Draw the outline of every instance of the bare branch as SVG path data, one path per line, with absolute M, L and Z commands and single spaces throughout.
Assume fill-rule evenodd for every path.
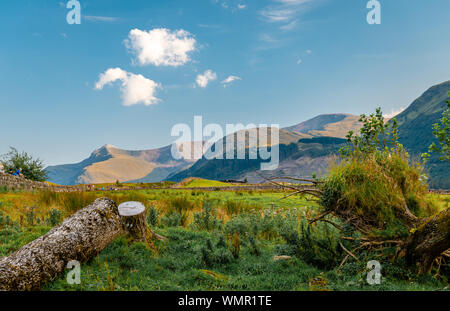
M 339 243 L 339 244 L 345 252 L 359 262 L 359 259 L 352 253 L 344 247 L 342 243 Z

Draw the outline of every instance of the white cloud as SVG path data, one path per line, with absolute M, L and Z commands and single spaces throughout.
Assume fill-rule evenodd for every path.
M 94 22 L 114 22 L 118 20 L 116 17 L 98 16 L 93 16 L 83 15 L 82 17 L 86 20 Z
M 277 43 L 280 41 L 269 34 L 265 33 L 263 33 L 259 35 L 259 40 L 267 43 Z
M 231 75 L 220 83 L 224 85 L 225 88 L 228 84 L 229 84 L 237 80 L 242 80 L 242 78 L 237 76 L 236 76 Z
M 122 81 L 121 89 L 123 104 L 125 106 L 129 106 L 141 103 L 147 106 L 156 104 L 161 100 L 155 97 L 155 94 L 158 88 L 161 88 L 161 85 L 141 75 L 138 75 L 124 71 L 120 68 L 111 68 L 99 75 L 99 81 L 95 84 L 95 89 L 100 90 L 106 85 L 109 85 L 116 81 Z
M 209 84 L 209 82 L 213 81 L 217 79 L 217 74 L 211 70 L 206 70 L 204 73 L 197 76 L 196 83 L 199 87 L 204 88 Z
M 267 8 L 263 10 L 260 13 L 267 21 L 272 22 L 289 22 L 292 18 L 296 12 L 297 11 L 293 9 Z
M 227 10 L 229 10 L 233 13 L 237 12 L 239 10 L 243 10 L 247 8 L 248 7 L 247 4 L 244 3 L 240 1 L 232 0 L 225 1 L 219 0 L 214 0 L 215 3 L 218 4 L 223 8 Z
M 279 29 L 286 31 L 292 30 L 293 29 L 297 26 L 298 20 L 294 20 L 289 23 L 279 27 L 281 28 Z
M 276 2 L 277 2 L 285 4 L 294 5 L 298 5 L 313 1 L 315 0 L 276 0 Z
M 392 109 L 391 112 L 392 113 L 387 114 L 383 114 L 383 117 L 387 119 L 391 119 L 403 112 L 406 109 L 403 107 L 399 108 L 401 109 L 396 110 Z
M 298 22 L 298 17 L 300 13 L 304 12 L 306 8 L 306 4 L 315 1 L 313 0 L 273 0 L 273 4 L 266 7 L 259 12 L 259 13 L 263 20 L 272 23 L 280 23 L 285 24 L 280 27 L 280 29 L 285 31 L 294 29 Z
M 298 65 L 302 64 L 303 60 L 302 62 L 302 59 L 299 59 L 297 62 Z
M 196 40 L 190 33 L 182 29 L 173 31 L 163 28 L 158 28 L 146 31 L 134 29 L 129 32 L 128 39 L 125 40 L 126 47 L 137 57 L 137 61 L 140 65 L 173 66 L 175 67 L 183 65 L 190 61 L 190 53 L 196 50 Z

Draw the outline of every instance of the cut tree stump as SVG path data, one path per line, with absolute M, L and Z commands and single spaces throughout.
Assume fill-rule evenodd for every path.
M 119 205 L 118 210 L 119 210 L 119 214 L 122 218 L 122 229 L 126 232 L 131 236 L 134 241 L 139 241 L 148 243 L 151 247 L 153 245 L 152 240 L 155 239 L 164 241 L 166 238 L 157 234 L 148 227 L 146 220 L 147 215 L 145 206 L 139 202 L 126 202 Z
M 64 271 L 68 262 L 73 261 L 85 262 L 95 256 L 111 243 L 120 233 L 127 233 L 131 235 L 133 240 L 148 241 L 151 232 L 145 221 L 145 207 L 141 204 L 137 207 L 131 208 L 126 204 L 119 210 L 113 201 L 107 198 L 97 199 L 97 200 L 89 206 L 79 211 L 43 236 L 26 245 L 8 257 L 0 258 L 0 291 L 21 291 L 38 290 L 48 282 L 52 280 Z
M 146 208 L 142 203 L 138 202 L 126 202 L 121 204 L 120 204 L 118 208 L 119 214 L 122 218 L 122 229 L 126 232 L 131 236 L 134 241 L 148 242 L 151 238 L 149 235 L 149 230 L 146 221 Z

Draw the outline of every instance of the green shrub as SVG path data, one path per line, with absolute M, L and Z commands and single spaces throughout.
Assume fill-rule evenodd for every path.
M 148 211 L 147 222 L 149 225 L 154 227 L 158 224 L 159 220 L 159 214 L 157 210 L 153 207 L 149 207 Z
M 16 148 L 11 147 L 9 152 L 2 156 L 2 160 L 0 162 L 3 166 L 4 171 L 7 172 L 11 171 L 15 172 L 20 169 L 22 169 L 22 173 L 24 177 L 30 180 L 38 181 L 42 182 L 46 180 L 47 174 L 44 169 L 44 163 L 39 159 L 34 159 L 32 156 L 25 152 L 19 152 Z
M 182 217 L 179 213 L 175 212 L 171 212 L 161 217 L 161 224 L 166 227 L 175 227 L 183 225 L 182 224 L 182 220 L 181 222 Z
M 194 202 L 190 201 L 186 196 L 179 196 L 175 197 L 170 197 L 167 203 L 168 205 L 168 214 L 176 214 L 180 216 L 180 225 L 182 226 L 186 226 L 189 214 L 190 211 L 195 208 L 195 206 Z
M 261 248 L 260 244 L 258 240 L 255 236 L 250 236 L 248 240 L 248 246 L 252 255 L 259 256 L 261 255 Z
M 216 206 L 219 202 L 216 200 L 204 200 L 202 206 L 202 213 L 194 213 L 194 221 L 192 225 L 193 229 L 200 230 L 211 231 L 221 229 L 223 225 L 223 222 L 217 218 L 217 210 Z
M 56 226 L 56 225 L 60 224 L 62 217 L 62 212 L 56 209 L 52 209 L 49 213 L 49 217 L 47 219 L 48 224 L 52 227 Z
M 280 227 L 280 235 L 286 242 L 289 247 L 290 255 L 294 255 L 301 258 L 307 263 L 319 268 L 330 270 L 336 266 L 342 258 L 342 250 L 338 246 L 340 236 L 336 229 L 325 223 L 321 223 L 314 227 L 310 225 L 304 220 L 302 220 L 298 229 L 292 222 L 288 223 L 284 226 Z
M 223 238 L 215 245 L 214 245 L 211 239 L 207 239 L 205 244 L 200 249 L 200 259 L 203 264 L 208 267 L 211 267 L 215 265 L 222 264 L 227 264 L 233 261 L 233 256 L 227 248 Z

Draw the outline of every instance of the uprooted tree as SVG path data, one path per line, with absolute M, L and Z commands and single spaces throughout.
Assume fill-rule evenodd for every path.
M 435 261 L 439 265 L 450 257 L 450 209 L 439 210 L 437 204 L 427 197 L 426 176 L 423 172 L 423 165 L 419 162 L 413 164 L 408 154 L 398 142 L 397 123 L 395 119 L 385 122 L 380 108 L 369 116 L 362 115 L 360 121 L 363 125 L 358 136 L 351 131 L 347 137 L 349 144 L 341 150 L 340 160 L 332 166 L 330 173 L 324 179 L 300 179 L 288 177 L 282 177 L 269 180 L 273 183 L 294 190 L 290 195 L 309 195 L 315 198 L 321 207 L 319 216 L 310 220 L 311 224 L 321 221 L 327 222 L 342 230 L 342 224 L 349 224 L 359 233 L 358 237 L 344 237 L 342 238 L 360 242 L 350 251 L 341 245 L 349 256 L 356 258 L 355 252 L 365 249 L 388 247 L 396 247 L 394 258 L 404 258 L 406 263 L 417 268 L 418 272 L 422 274 L 430 272 Z M 276 179 L 288 179 L 310 184 L 306 185 L 284 184 L 275 182 Z M 340 226 L 333 217 L 339 219 Z

